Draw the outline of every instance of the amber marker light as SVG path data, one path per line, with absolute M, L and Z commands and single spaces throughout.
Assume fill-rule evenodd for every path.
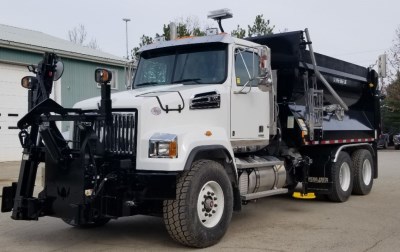
M 170 141 L 169 152 L 169 157 L 172 158 L 176 158 L 177 156 L 177 142 L 175 141 L 171 142 Z
M 101 69 L 96 69 L 95 74 L 95 80 L 97 83 L 106 84 L 110 82 L 112 78 L 112 72 L 106 69 L 103 69 L 99 68 Z

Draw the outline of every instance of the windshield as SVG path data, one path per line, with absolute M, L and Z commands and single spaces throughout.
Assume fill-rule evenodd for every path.
M 138 88 L 151 85 L 164 85 L 177 83 L 184 84 L 219 84 L 225 81 L 227 74 L 227 45 L 220 43 L 211 43 L 207 44 L 195 45 L 167 48 L 142 52 L 134 82 L 134 87 Z

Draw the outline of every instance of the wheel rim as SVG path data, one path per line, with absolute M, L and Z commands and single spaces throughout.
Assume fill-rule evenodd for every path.
M 368 186 L 370 184 L 372 176 L 372 167 L 370 161 L 367 159 L 365 159 L 363 163 L 362 170 L 362 176 L 364 184 Z
M 211 228 L 217 225 L 221 219 L 224 209 L 224 195 L 223 191 L 221 187 L 217 182 L 213 181 L 209 181 L 204 185 L 200 191 L 198 198 L 197 206 L 197 210 L 198 216 L 202 225 L 208 228 Z
M 340 168 L 339 175 L 339 179 L 341 188 L 343 191 L 347 191 L 349 189 L 350 185 L 351 176 L 350 175 L 350 167 L 348 163 L 344 162 L 341 166 Z

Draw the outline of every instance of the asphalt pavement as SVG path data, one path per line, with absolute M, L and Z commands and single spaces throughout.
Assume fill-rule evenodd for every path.
M 217 245 L 200 251 L 363 251 L 400 251 L 400 151 L 391 150 L 379 151 L 379 178 L 374 181 L 374 186 L 370 194 L 366 196 L 352 196 L 346 203 L 334 203 L 322 200 L 300 200 L 287 196 L 275 196 L 258 200 L 243 207 L 242 211 L 234 214 L 231 224 L 224 238 Z M 38 221 L 15 221 L 10 218 L 10 213 L 0 213 L 0 251 L 128 251 L 192 251 L 193 249 L 181 246 L 171 240 L 164 226 L 162 219 L 154 217 L 140 216 L 127 217 L 112 221 L 105 226 L 94 229 L 84 229 L 72 228 L 58 219 L 47 217 L 42 218 Z M 0 163 L 0 187 L 6 185 L 18 178 L 19 162 Z M 40 189 L 40 183 L 38 179 L 36 192 Z

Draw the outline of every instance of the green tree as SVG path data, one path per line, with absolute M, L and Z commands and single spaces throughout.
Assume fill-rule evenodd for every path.
M 386 99 L 382 103 L 382 109 L 383 125 L 384 131 L 394 133 L 400 133 L 400 25 L 395 32 L 395 37 L 393 41 L 393 44 L 389 52 L 388 59 L 388 76 L 385 81 L 390 84 L 384 87 L 383 91 L 386 95 Z
M 238 38 L 244 38 L 246 35 L 246 30 L 240 27 L 240 25 L 237 25 L 237 28 L 235 30 L 231 31 L 231 35 Z
M 386 98 L 383 102 L 382 111 L 384 131 L 387 132 L 396 132 L 396 133 L 400 132 L 400 72 L 397 72 L 396 78 L 391 84 L 386 87 Z
M 273 28 L 274 30 L 275 26 L 270 26 L 270 21 L 269 19 L 267 20 L 264 19 L 263 14 L 256 16 L 254 23 L 252 26 L 248 25 L 248 35 L 249 37 L 266 35 L 271 34 L 273 34 Z
M 388 73 L 388 77 L 389 83 L 396 81 L 397 78 L 398 80 L 398 74 L 400 70 L 400 24 L 397 29 L 395 31 L 395 36 L 393 40 L 393 44 L 389 51 L 388 60 L 389 69 Z
M 181 18 L 179 21 L 175 21 L 177 29 L 177 35 L 178 37 L 197 36 L 203 36 L 206 34 L 205 31 L 207 29 L 203 29 L 200 27 L 198 19 L 195 17 L 188 17 L 185 19 Z M 164 36 L 166 40 L 170 40 L 170 29 L 169 24 L 164 24 L 163 27 L 163 32 L 162 36 Z
M 145 45 L 152 44 L 153 42 L 153 38 L 149 36 L 147 36 L 143 34 L 141 38 L 140 37 L 140 42 L 138 47 L 134 47 L 131 52 L 132 56 L 132 58 L 136 57 L 139 49 L 143 46 Z
M 205 36 L 207 27 L 206 25 L 203 29 L 199 24 L 198 17 L 188 17 L 186 18 L 180 18 L 179 20 L 175 20 L 177 31 L 177 37 L 198 36 Z M 272 34 L 275 26 L 270 26 L 270 20 L 265 20 L 262 14 L 256 16 L 253 26 L 248 26 L 248 36 L 256 36 L 263 35 Z M 139 48 L 145 45 L 152 43 L 153 39 L 148 36 L 144 35 L 141 37 L 141 41 L 138 47 L 135 47 L 132 51 L 132 55 L 136 56 Z M 231 32 L 231 35 L 240 38 L 244 38 L 246 35 L 246 29 L 241 27 L 238 25 L 236 29 Z M 156 37 L 164 36 L 166 40 L 170 40 L 170 29 L 169 24 L 164 24 L 162 28 L 162 34 L 156 33 Z
M 179 37 L 196 36 L 203 36 L 206 34 L 205 30 L 207 30 L 200 27 L 198 19 L 195 17 L 189 17 L 185 18 L 180 18 L 179 21 L 175 21 L 177 29 L 177 36 Z M 132 49 L 132 55 L 136 57 L 139 48 L 145 45 L 153 43 L 153 39 L 149 36 L 145 35 L 143 35 L 140 40 L 139 46 Z M 164 24 L 162 30 L 162 34 L 156 33 L 155 37 L 159 37 L 164 36 L 166 40 L 170 40 L 170 29 L 169 24 Z

